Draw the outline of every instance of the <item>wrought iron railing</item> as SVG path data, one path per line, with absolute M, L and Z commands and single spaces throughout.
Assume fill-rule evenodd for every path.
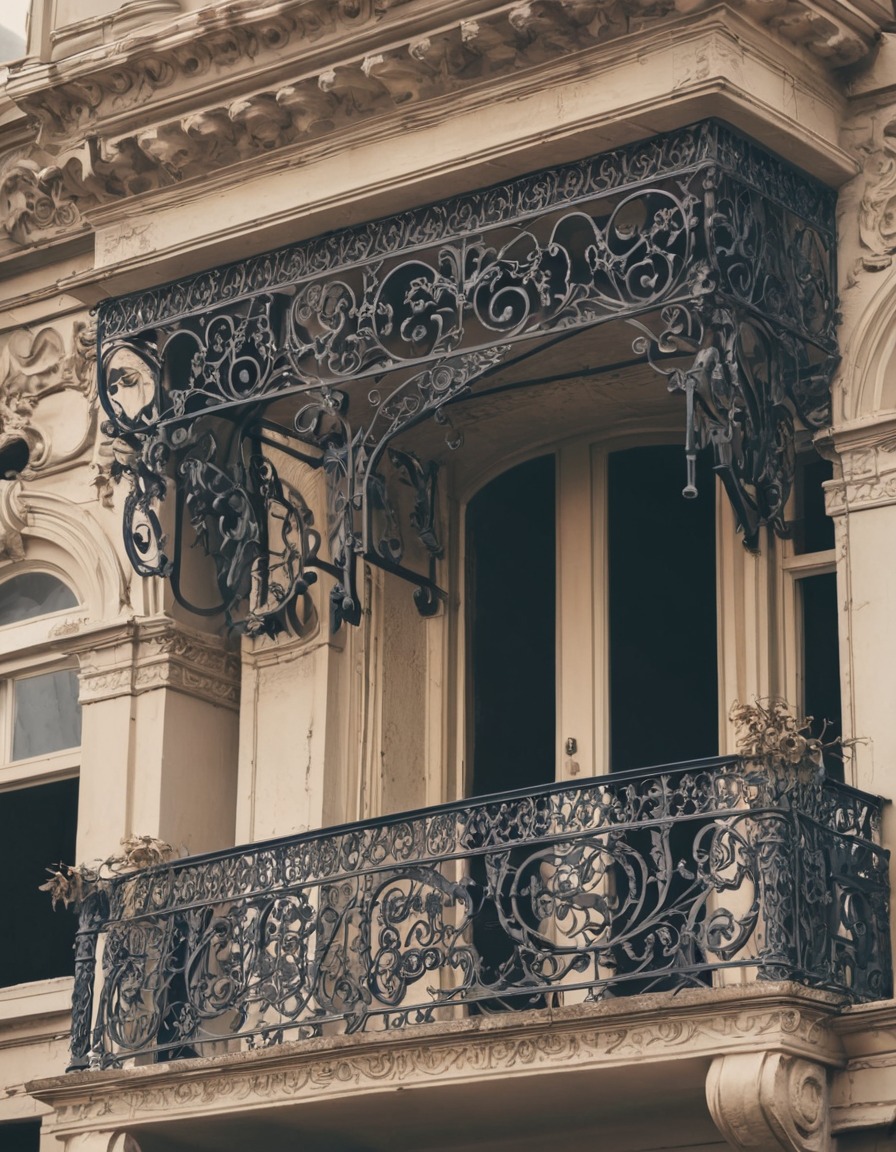
M 177 861 L 99 883 L 81 906 L 73 1013 L 73 1068 L 115 1066 L 135 1057 L 162 1060 L 363 1029 L 389 1029 L 471 1014 L 724 982 L 726 970 L 745 969 L 758 980 L 793 980 L 865 1001 L 890 994 L 887 853 L 877 845 L 880 800 L 803 770 L 771 774 L 736 758 L 722 758 L 501 794 Z

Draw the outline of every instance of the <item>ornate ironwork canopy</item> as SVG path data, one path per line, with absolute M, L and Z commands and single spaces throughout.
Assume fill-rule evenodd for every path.
M 439 607 L 436 565 L 441 549 L 436 510 L 436 462 L 421 460 L 398 436 L 429 417 L 446 425 L 448 446 L 458 445 L 447 413 L 509 362 L 612 321 L 632 327 L 633 349 L 684 397 L 688 496 L 693 496 L 695 452 L 709 448 L 750 548 L 764 523 L 785 534 L 784 507 L 792 484 L 794 421 L 814 430 L 829 420 L 830 380 L 835 364 L 834 193 L 719 123 L 705 122 L 652 140 L 253 258 L 153 290 L 102 303 L 98 315 L 99 387 L 111 434 L 125 442 L 118 467 L 131 478 L 123 528 L 130 558 L 139 574 L 168 576 L 183 602 L 184 538 L 193 534 L 213 558 L 221 602 L 193 608 L 253 631 L 276 631 L 320 568 L 334 575 L 333 624 L 361 618 L 355 572 L 359 557 L 413 581 L 418 609 L 428 615 Z M 297 486 L 277 474 L 273 450 L 327 476 L 326 545 Z M 173 487 L 175 512 L 165 532 L 164 501 Z M 409 541 L 427 563 L 408 562 Z

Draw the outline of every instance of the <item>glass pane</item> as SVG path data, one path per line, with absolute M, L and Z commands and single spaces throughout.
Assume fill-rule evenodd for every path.
M 3 943 L 0 949 L 0 987 L 71 974 L 74 970 L 73 941 L 78 917 L 59 909 L 54 912 L 46 892 L 39 891 L 39 885 L 47 879 L 47 867 L 57 862 L 70 862 L 75 859 L 78 794 L 78 781 L 72 779 L 30 788 L 0 792 L 0 873 L 5 877 Z M 24 1152 L 32 1148 L 37 1152 L 38 1145 L 27 1143 L 25 1132 L 21 1132 L 21 1144 L 12 1139 L 4 1126 L 0 1126 L 0 1149 L 4 1152 Z
M 75 670 L 66 670 L 14 680 L 14 710 L 13 761 L 79 746 L 81 737 L 81 714 L 78 702 L 78 678 Z
M 26 26 L 30 5 L 29 0 L 4 0 L 0 16 L 0 63 L 6 63 L 22 58 L 26 50 Z
M 78 602 L 72 590 L 56 577 L 46 573 L 29 573 L 14 577 L 0 585 L 0 627 L 77 606 Z
M 681 495 L 685 453 L 677 446 L 649 446 L 611 453 L 608 471 L 611 770 L 626 770 L 717 755 L 718 749 L 718 703 L 715 508 L 715 479 L 708 453 L 700 453 L 697 462 L 698 498 L 690 500 Z
M 822 737 L 827 744 L 842 736 L 842 711 L 840 677 L 838 622 L 838 608 L 836 575 L 832 572 L 799 580 L 802 603 L 803 644 L 804 714 L 813 717 L 812 731 L 815 736 Z M 825 766 L 829 774 L 838 779 L 843 780 L 843 760 L 832 750 L 825 755 Z
M 467 593 L 470 601 L 469 642 L 473 731 L 472 795 L 478 795 L 550 782 L 555 773 L 555 615 L 556 586 L 555 459 L 552 455 L 531 460 L 502 474 L 475 495 L 468 506 Z

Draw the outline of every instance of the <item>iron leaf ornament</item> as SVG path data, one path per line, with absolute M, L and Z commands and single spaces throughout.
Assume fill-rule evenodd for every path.
M 229 624 L 255 634 L 299 625 L 293 606 L 321 570 L 332 575 L 331 625 L 360 622 L 357 563 L 372 563 L 413 583 L 420 613 L 433 614 L 445 598 L 437 579 L 442 548 L 438 520 L 437 461 L 420 459 L 408 432 L 426 420 L 444 424 L 448 448 L 461 446 L 448 412 L 514 359 L 607 323 L 631 326 L 634 351 L 684 397 L 685 497 L 695 497 L 695 453 L 710 450 L 748 548 L 757 548 L 763 525 L 786 535 L 785 508 L 794 478 L 794 428 L 823 428 L 830 419 L 830 381 L 837 363 L 834 281 L 834 193 L 720 123 L 708 121 L 590 159 L 256 257 L 156 289 L 102 303 L 98 309 L 99 389 L 111 434 L 127 446 L 118 468 L 130 478 L 124 528 L 128 553 L 138 573 L 169 576 L 177 597 L 199 612 L 223 612 Z M 195 603 L 184 589 L 185 554 L 192 542 L 212 556 L 218 597 L 214 603 Z M 279 475 L 272 456 L 305 474 L 321 471 L 327 487 L 327 526 L 318 530 L 297 485 Z

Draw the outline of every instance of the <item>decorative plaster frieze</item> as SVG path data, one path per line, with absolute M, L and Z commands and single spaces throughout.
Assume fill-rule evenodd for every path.
M 849 148 L 863 166 L 857 188 L 846 197 L 854 204 L 846 210 L 851 217 L 858 253 L 852 268 L 847 269 L 847 288 L 855 285 L 858 271 L 879 272 L 891 267 L 896 250 L 896 115 L 891 107 L 873 114 L 862 114 L 849 127 L 845 135 Z
M 96 56 L 65 69 L 58 84 L 25 69 L 11 79 L 8 94 L 39 121 L 41 156 L 53 158 L 31 175 L 35 211 L 19 196 L 15 207 L 0 208 L 0 220 L 20 244 L 78 224 L 84 208 L 203 176 L 228 165 L 348 131 L 357 124 L 501 81 L 522 71 L 552 65 L 616 39 L 712 7 L 712 0 L 660 0 L 646 8 L 636 0 L 539 0 L 496 6 L 471 0 L 460 19 L 442 2 L 423 9 L 407 0 L 308 0 L 271 7 L 264 17 L 200 30 L 187 20 L 195 35 L 128 41 L 112 62 Z M 738 0 L 730 6 L 837 67 L 865 56 L 877 28 L 852 8 L 836 16 L 806 0 L 766 6 Z M 234 70 L 245 66 L 245 78 L 234 80 Z
M 825 483 L 826 510 L 829 516 L 838 516 L 863 509 L 884 506 L 896 502 L 896 430 L 879 429 L 876 434 L 873 428 L 853 444 L 838 443 L 842 476 Z
M 134 692 L 138 693 L 162 687 L 173 688 L 213 703 L 235 708 L 239 706 L 240 666 L 238 657 L 224 647 L 224 642 L 213 638 L 184 633 L 175 627 L 141 639 L 134 679 Z
M 19 328 L 0 335 L 0 452 L 14 441 L 24 441 L 28 449 L 28 463 L 18 474 L 25 480 L 69 466 L 80 458 L 94 442 L 97 422 L 95 322 L 80 315 L 69 323 L 59 323 L 32 328 Z
M 758 1052 L 725 1055 L 716 1059 L 710 1067 L 706 1086 L 707 1102 L 714 1122 L 730 1146 L 740 1152 L 828 1152 L 831 1147 L 828 1069 L 814 1061 L 777 1052 Z
M 80 681 L 80 699 L 83 704 L 124 695 L 135 695 L 163 688 L 170 688 L 211 703 L 234 709 L 239 707 L 240 665 L 238 657 L 218 638 L 184 631 L 169 621 L 151 621 L 144 624 L 128 623 L 123 632 L 106 637 L 101 644 L 84 644 L 82 651 Z
M 9 153 L 0 161 L 0 226 L 14 243 L 21 246 L 31 246 L 87 227 L 81 216 L 81 208 L 97 203 L 97 197 L 86 188 L 76 171 L 76 165 L 70 165 L 68 174 L 53 163 L 52 155 L 44 150 L 29 147 Z
M 298 1099 L 336 1098 L 402 1086 L 440 1084 L 573 1069 L 612 1067 L 761 1050 L 838 1066 L 843 1056 L 830 1028 L 837 1006 L 833 998 L 789 985 L 766 984 L 743 988 L 692 990 L 669 997 L 653 995 L 502 1017 L 481 1017 L 387 1033 L 321 1038 L 267 1049 L 116 1071 L 75 1073 L 30 1084 L 27 1091 L 56 1110 L 44 1123 L 55 1134 L 136 1123 L 164 1115 L 166 1119 L 226 1113 L 262 1106 L 295 1105 Z

